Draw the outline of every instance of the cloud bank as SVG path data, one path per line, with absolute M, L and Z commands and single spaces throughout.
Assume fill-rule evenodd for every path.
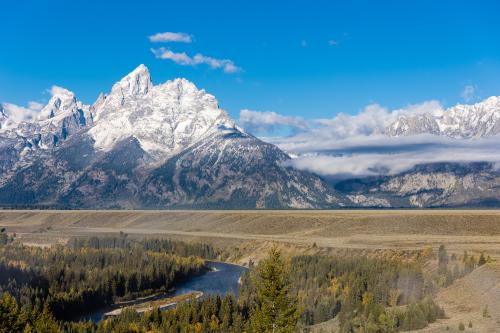
M 500 162 L 500 147 L 498 143 L 499 137 L 489 137 L 478 139 L 457 139 L 429 134 L 399 137 L 390 137 L 383 134 L 385 129 L 400 116 L 408 116 L 426 113 L 439 115 L 446 111 L 438 101 L 428 101 L 420 104 L 410 105 L 402 109 L 390 110 L 377 104 L 369 105 L 356 115 L 340 114 L 328 119 L 315 119 L 307 121 L 270 112 L 260 112 L 244 110 L 240 113 L 240 124 L 251 131 L 255 129 L 266 130 L 282 126 L 294 128 L 297 132 L 290 136 L 282 137 L 261 136 L 263 140 L 273 143 L 294 157 L 288 164 L 299 169 L 311 171 L 324 176 L 341 178 L 380 175 L 393 175 L 410 169 L 419 164 L 447 162 L 474 162 L 478 161 L 493 162 Z
M 367 137 L 359 137 L 348 140 L 342 140 L 329 145 L 316 139 L 316 143 L 321 144 L 320 148 L 304 153 L 298 154 L 296 158 L 289 161 L 288 165 L 301 169 L 311 171 L 321 175 L 341 178 L 345 177 L 383 175 L 394 175 L 408 170 L 419 164 L 446 162 L 453 162 L 462 163 L 483 161 L 488 162 L 500 162 L 500 148 L 498 144 L 499 137 L 490 137 L 477 140 L 461 139 L 454 139 L 429 135 L 420 135 L 401 138 L 388 137 L 383 135 L 376 135 Z M 288 144 L 276 143 L 283 148 Z

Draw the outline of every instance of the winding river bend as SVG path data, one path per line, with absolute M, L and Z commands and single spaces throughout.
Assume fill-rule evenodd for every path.
M 197 291 L 201 292 L 205 295 L 212 295 L 216 294 L 223 295 L 230 293 L 238 295 L 239 279 L 241 275 L 248 269 L 242 266 L 220 262 L 206 261 L 207 265 L 211 270 L 202 275 L 190 278 L 174 286 L 175 290 L 169 293 L 167 293 L 150 298 L 147 300 L 157 300 L 191 293 Z M 103 318 L 104 314 L 120 307 L 116 305 L 112 305 L 107 307 L 99 309 L 79 318 L 80 321 L 85 320 L 90 320 L 94 322 L 98 322 Z M 135 302 L 130 302 L 131 304 L 143 302 L 144 298 Z

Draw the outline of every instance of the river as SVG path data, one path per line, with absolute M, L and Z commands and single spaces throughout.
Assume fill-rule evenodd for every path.
M 239 281 L 240 276 L 248 269 L 242 266 L 227 263 L 207 261 L 207 265 L 211 270 L 202 275 L 193 277 L 183 281 L 175 286 L 175 290 L 169 293 L 163 294 L 157 297 L 151 298 L 156 300 L 190 293 L 196 291 L 200 291 L 205 295 L 212 295 L 216 294 L 223 295 L 230 293 L 237 295 L 238 293 Z M 80 317 L 79 320 L 90 320 L 94 322 L 99 322 L 105 313 L 120 307 L 113 305 L 107 307 L 99 309 L 88 314 Z

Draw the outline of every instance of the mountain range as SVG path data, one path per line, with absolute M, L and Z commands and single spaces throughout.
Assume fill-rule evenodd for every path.
M 133 209 L 190 208 L 288 208 L 401 207 L 486 206 L 499 204 L 500 171 L 490 163 L 447 163 L 421 165 L 397 175 L 348 179 L 333 183 L 315 174 L 288 166 L 291 157 L 276 146 L 263 141 L 240 128 L 218 105 L 216 98 L 185 79 L 177 79 L 153 86 L 149 71 L 143 64 L 112 86 L 110 93 L 100 95 L 93 105 L 84 105 L 73 92 L 58 87 L 52 88 L 52 97 L 39 113 L 37 120 L 14 122 L 0 105 L 0 205 L 4 207 L 103 208 Z M 423 133 L 468 139 L 498 134 L 500 130 L 500 98 L 493 97 L 474 105 L 459 105 L 442 113 L 425 113 L 400 117 L 386 129 L 385 134 L 391 136 L 405 136 Z
M 93 105 L 84 105 L 67 89 L 56 88 L 48 104 L 41 110 L 38 121 L 21 123 L 3 129 L 0 134 L 0 203 L 4 206 L 36 206 L 78 208 L 309 208 L 338 207 L 344 204 L 345 199 L 319 177 L 284 165 L 290 157 L 275 146 L 262 141 L 239 128 L 219 106 L 215 98 L 185 79 L 177 79 L 154 86 L 147 67 L 141 65 L 114 85 L 109 94 L 101 94 Z M 2 112 L 4 124 L 8 117 Z

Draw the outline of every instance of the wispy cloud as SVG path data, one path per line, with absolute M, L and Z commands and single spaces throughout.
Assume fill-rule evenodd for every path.
M 306 40 L 301 40 L 301 44 L 300 42 L 301 47 L 305 47 L 304 48 L 308 46 L 308 44 Z
M 158 48 L 160 49 L 151 49 L 151 50 L 156 57 L 156 58 L 161 59 L 167 59 L 181 65 L 194 65 L 194 62 L 192 58 L 188 56 L 185 52 L 174 52 L 168 49 L 162 48 Z
M 339 41 L 337 40 L 332 39 L 328 41 L 328 45 L 333 46 L 335 46 L 339 44 Z
M 240 111 L 239 120 L 239 124 L 247 130 L 253 133 L 270 134 L 280 130 L 285 130 L 294 132 L 298 130 L 305 130 L 309 127 L 306 121 L 302 117 L 284 116 L 275 112 L 267 111 L 262 112 L 260 111 L 254 111 L 245 109 Z
M 461 97 L 462 97 L 464 101 L 468 103 L 473 101 L 477 99 L 477 87 L 473 85 L 466 85 L 462 91 L 461 93 Z
M 29 101 L 31 102 L 28 102 L 28 108 L 31 110 L 36 111 L 40 111 L 44 106 L 43 104 L 33 101 Z
M 151 42 L 172 42 L 191 43 L 192 41 L 192 36 L 186 33 L 180 32 L 164 32 L 160 33 L 157 33 L 148 37 Z
M 235 73 L 240 72 L 243 70 L 234 64 L 234 62 L 228 59 L 220 59 L 209 57 L 199 53 L 192 57 L 184 52 L 174 52 L 167 48 L 150 49 L 156 57 L 156 58 L 161 59 L 171 60 L 177 64 L 185 66 L 194 66 L 202 64 L 208 65 L 210 68 L 217 69 L 222 69 L 226 73 Z

